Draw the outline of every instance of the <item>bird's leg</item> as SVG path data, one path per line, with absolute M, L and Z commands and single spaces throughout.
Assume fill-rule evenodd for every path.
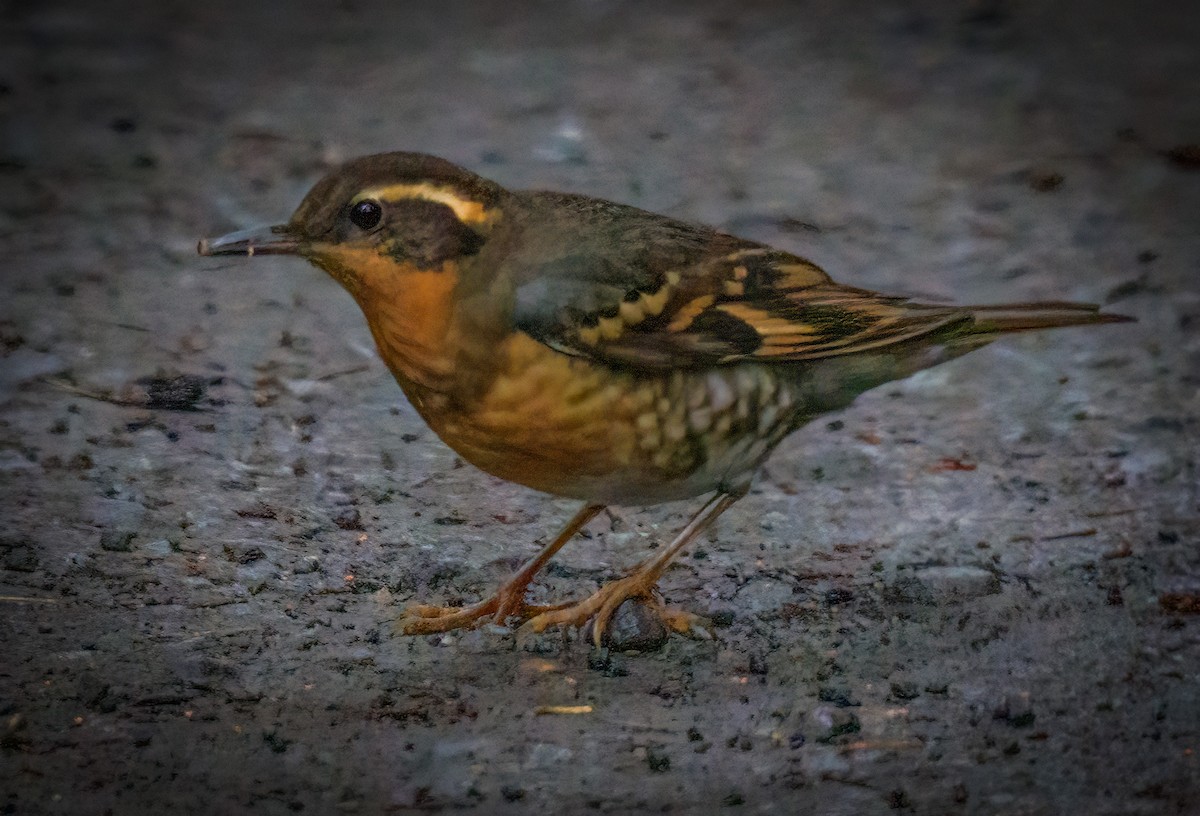
M 526 622 L 525 627 L 535 632 L 541 632 L 549 627 L 567 625 L 580 627 L 592 619 L 593 640 L 598 648 L 602 646 L 612 616 L 622 603 L 633 598 L 647 598 L 669 628 L 685 634 L 690 633 L 700 619 L 693 614 L 664 607 L 655 592 L 656 584 L 665 569 L 676 555 L 686 547 L 720 515 L 748 492 L 749 482 L 734 488 L 726 489 L 716 494 L 698 511 L 670 544 L 653 558 L 643 562 L 625 577 L 604 584 L 591 596 L 574 604 L 542 612 Z
M 597 514 L 604 509 L 604 505 L 590 504 L 584 506 L 564 527 L 556 537 L 518 571 L 505 581 L 491 597 L 471 606 L 463 607 L 444 607 L 416 604 L 407 607 L 395 627 L 404 635 L 429 634 L 478 625 L 489 617 L 493 623 L 502 624 L 510 616 L 529 617 L 558 607 L 537 607 L 525 605 L 524 597 L 528 584 L 557 551 Z

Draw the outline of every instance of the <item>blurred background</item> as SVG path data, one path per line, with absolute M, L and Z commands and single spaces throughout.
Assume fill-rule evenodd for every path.
M 1200 810 L 1200 332 L 1200 11 L 1168 2 L 615 2 L 16 2 L 0 2 L 0 813 L 183 813 L 600 812 L 1186 814 Z M 718 622 L 714 642 L 673 641 L 654 654 L 595 655 L 578 640 L 486 630 L 417 640 L 393 637 L 390 623 L 408 601 L 478 600 L 572 513 L 572 504 L 499 482 L 464 465 L 423 426 L 377 359 L 358 309 L 334 283 L 295 259 L 198 259 L 197 238 L 285 219 L 315 180 L 347 157 L 395 149 L 433 152 L 511 187 L 586 193 L 705 223 L 812 258 L 841 282 L 945 302 L 1064 299 L 1103 303 L 1140 323 L 1019 338 L 866 395 L 851 409 L 800 431 L 778 449 L 752 493 L 663 582 L 668 599 Z M 577 597 L 636 562 L 694 508 L 615 508 L 562 553 L 533 591 L 543 598 Z

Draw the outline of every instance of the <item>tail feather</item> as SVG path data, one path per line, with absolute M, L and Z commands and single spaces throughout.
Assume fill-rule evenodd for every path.
M 928 310 L 928 321 L 936 323 L 930 331 L 901 338 L 884 346 L 883 353 L 849 354 L 844 355 L 828 354 L 818 360 L 811 381 L 814 385 L 811 403 L 822 411 L 844 407 L 859 393 L 888 381 L 899 379 L 963 355 L 988 344 L 1006 334 L 1062 327 L 1097 325 L 1111 323 L 1135 322 L 1135 318 L 1119 314 L 1101 313 L 1097 305 L 1048 301 L 954 307 L 940 307 L 908 303 L 904 305 L 913 311 Z
M 1119 314 L 1101 313 L 1098 305 L 1056 301 L 974 306 L 964 307 L 964 311 L 970 312 L 974 320 L 967 331 L 971 334 L 1009 333 L 1052 328 L 1110 323 L 1133 322 L 1135 318 Z
M 1131 322 L 1136 322 L 1136 318 L 1112 313 L 1101 313 L 1097 305 L 1080 303 L 1047 301 L 961 307 L 972 319 L 959 325 L 955 336 L 947 338 L 946 345 L 956 356 L 972 348 L 988 344 L 1000 335 L 1053 328 Z

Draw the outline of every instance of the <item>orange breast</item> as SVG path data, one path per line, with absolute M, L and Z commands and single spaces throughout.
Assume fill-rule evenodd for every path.
M 456 264 L 448 263 L 436 269 L 423 270 L 386 259 L 371 249 L 339 248 L 319 261 L 320 265 L 351 292 L 365 315 L 381 355 L 402 385 L 408 382 L 427 388 L 436 388 L 452 375 L 453 355 L 450 338 L 453 323 L 455 290 L 460 280 Z
M 752 409 L 778 391 L 759 366 L 708 371 L 635 374 L 554 350 L 499 323 L 470 323 L 480 316 L 462 308 L 456 293 L 459 272 L 451 263 L 435 271 L 403 269 L 365 257 L 352 258 L 358 278 L 349 287 L 361 305 L 383 357 L 412 404 L 441 439 L 474 465 L 496 476 L 546 492 L 606 503 L 647 504 L 699 495 L 724 484 L 728 476 L 754 468 L 777 438 L 751 420 Z
M 546 492 L 591 497 L 594 482 L 628 477 L 629 471 L 642 469 L 636 430 L 636 416 L 653 404 L 652 388 L 640 386 L 627 376 L 600 369 L 587 362 L 555 352 L 523 334 L 509 335 L 494 352 L 494 377 L 478 397 L 458 411 L 428 412 L 425 418 L 438 435 L 465 458 L 487 472 Z

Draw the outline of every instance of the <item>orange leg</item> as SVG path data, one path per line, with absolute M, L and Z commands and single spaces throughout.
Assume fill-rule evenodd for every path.
M 524 626 L 535 632 L 541 632 L 549 627 L 567 625 L 580 627 L 592 619 L 593 640 L 597 647 L 602 647 L 612 615 L 622 603 L 632 598 L 648 598 L 668 627 L 682 633 L 689 634 L 702 619 L 690 613 L 665 608 L 654 592 L 657 582 L 672 559 L 748 491 L 748 483 L 736 489 L 719 492 L 706 503 L 663 551 L 636 567 L 629 575 L 602 585 L 594 594 L 577 603 L 544 611 L 528 620 Z
M 444 607 L 416 604 L 407 608 L 397 623 L 397 629 L 404 635 L 429 634 L 476 626 L 488 620 L 501 625 L 511 616 L 529 617 L 558 607 L 538 607 L 525 604 L 524 597 L 528 584 L 557 551 L 597 514 L 604 509 L 604 505 L 590 504 L 583 507 L 565 526 L 559 534 L 532 559 L 501 585 L 494 595 L 483 601 L 468 607 Z

